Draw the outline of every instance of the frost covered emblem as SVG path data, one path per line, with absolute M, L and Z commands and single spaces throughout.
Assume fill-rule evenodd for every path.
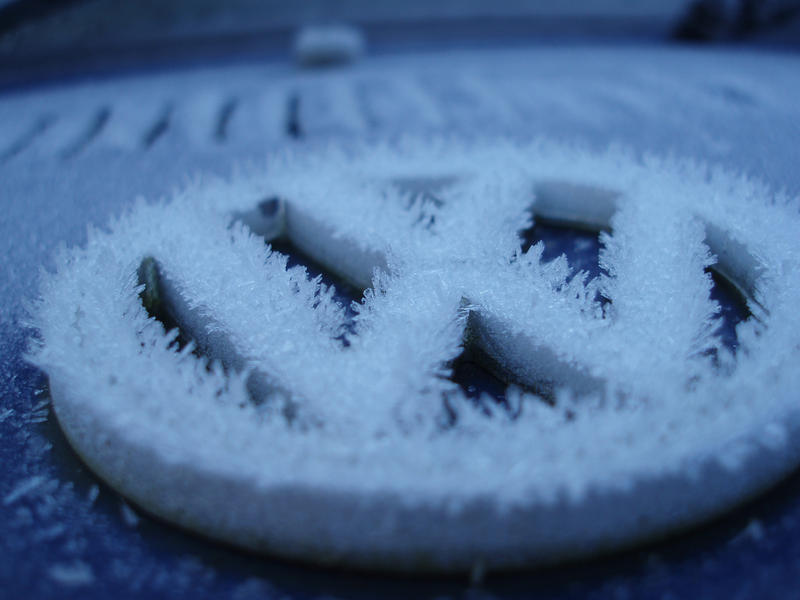
M 91 230 L 87 247 L 63 253 L 56 274 L 45 276 L 34 318 L 39 333 L 31 359 L 49 374 L 56 413 L 72 444 L 97 472 L 142 507 L 190 528 L 251 548 L 319 561 L 398 569 L 464 570 L 477 563 L 501 568 L 596 552 L 698 521 L 765 487 L 796 465 L 800 343 L 800 252 L 798 204 L 742 177 L 686 163 L 635 158 L 621 151 L 599 155 L 545 143 L 464 145 L 408 143 L 270 157 L 267 169 L 231 179 L 197 182 L 166 203 L 139 204 L 104 231 Z M 544 262 L 540 243 L 523 252 L 519 235 L 539 215 L 602 230 L 601 277 L 571 276 L 566 259 Z M 486 416 L 450 378 L 450 366 L 467 343 L 479 349 L 514 383 L 507 391 L 508 409 Z M 365 291 L 352 320 L 326 287 L 264 243 L 280 236 Z M 753 317 L 737 326 L 738 352 L 728 351 L 717 336 L 719 306 L 709 297 L 711 264 L 745 294 Z M 156 300 L 194 343 L 178 351 L 175 336 L 147 314 L 140 297 L 158 291 Z

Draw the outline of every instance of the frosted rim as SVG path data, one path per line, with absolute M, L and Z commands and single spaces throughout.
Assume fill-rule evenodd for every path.
M 30 358 L 49 374 L 55 412 L 73 447 L 99 475 L 146 510 L 198 532 L 256 550 L 313 561 L 394 570 L 466 570 L 477 564 L 496 569 L 551 562 L 620 547 L 702 521 L 764 489 L 797 465 L 800 446 L 796 441 L 800 326 L 795 309 L 800 293 L 792 277 L 800 264 L 798 204 L 747 178 L 681 161 L 634 157 L 621 149 L 600 154 L 540 141 L 526 145 L 407 140 L 398 145 L 322 149 L 308 154 L 271 156 L 267 168 L 238 174 L 229 181 L 199 181 L 164 204 L 139 204 L 104 232 L 92 231 L 87 247 L 63 252 L 56 275 L 45 275 L 34 319 L 40 335 Z M 611 345 L 606 358 L 580 353 L 595 342 L 592 333 L 549 338 L 557 409 L 549 409 L 530 394 L 515 392 L 529 410 L 523 423 L 476 419 L 463 407 L 458 427 L 438 433 L 430 403 L 392 405 L 388 413 L 403 425 L 386 433 L 391 420 L 376 408 L 357 413 L 309 399 L 312 415 L 322 415 L 329 428 L 293 430 L 273 414 L 247 404 L 246 373 L 229 376 L 186 353 L 176 354 L 159 324 L 147 318 L 137 296 L 135 270 L 144 255 L 163 256 L 189 319 L 202 317 L 211 339 L 223 314 L 242 312 L 243 322 L 255 322 L 237 297 L 236 278 L 202 270 L 230 244 L 239 269 L 274 269 L 269 283 L 304 288 L 273 300 L 306 302 L 308 318 L 290 326 L 293 335 L 307 335 L 304 351 L 291 350 L 270 374 L 290 386 L 299 375 L 291 356 L 328 357 L 338 315 L 293 275 L 282 281 L 278 263 L 258 249 L 264 242 L 223 216 L 250 209 L 264 195 L 289 198 L 285 228 L 293 240 L 321 257 L 334 256 L 357 281 L 384 256 L 388 275 L 374 275 L 371 286 L 388 294 L 368 300 L 378 315 L 363 328 L 367 346 L 393 296 L 421 284 L 449 283 L 448 275 L 408 266 L 429 265 L 414 248 L 430 249 L 430 234 L 387 204 L 369 218 L 387 220 L 369 230 L 353 216 L 366 214 L 377 182 L 443 178 L 464 181 L 442 207 L 423 207 L 437 217 L 437 235 L 445 237 L 452 206 L 469 207 L 479 230 L 508 236 L 522 229 L 525 212 L 612 228 L 604 260 L 619 270 L 605 285 L 622 316 L 592 314 L 584 317 Z M 639 287 L 626 291 L 624 277 L 664 260 L 663 272 L 702 269 L 710 251 L 747 297 L 754 317 L 737 327 L 740 349 L 714 366 L 697 355 L 670 354 L 657 374 L 626 331 L 622 309 L 648 295 Z M 481 298 L 477 330 L 485 345 L 522 378 L 540 376 L 535 365 L 515 364 L 544 343 L 525 325 L 508 337 L 508 314 L 526 314 L 527 305 L 506 305 L 501 293 Z M 443 285 L 429 315 L 452 314 L 431 337 L 440 359 L 427 358 L 431 377 L 456 351 L 465 320 L 462 291 Z M 637 224 L 650 218 L 686 237 L 688 268 L 658 256 L 627 264 L 625 249 L 660 232 Z M 442 273 L 454 272 L 467 256 L 476 281 L 495 276 L 496 261 L 472 260 L 495 247 L 454 246 Z M 554 278 L 553 297 L 576 294 L 565 274 L 541 263 L 534 252 L 523 265 L 538 278 Z M 232 324 L 226 331 L 247 368 L 257 368 L 249 344 Z M 713 328 L 700 317 L 696 326 L 701 350 L 713 342 Z M 666 280 L 666 284 L 701 295 L 703 282 Z M 668 335 L 674 330 L 657 322 L 635 340 Z M 686 365 L 688 379 L 670 383 L 674 368 Z M 686 306 L 707 310 L 707 298 L 691 298 Z M 480 213 L 487 190 L 492 190 L 491 211 Z M 477 166 L 497 175 L 471 180 Z M 505 211 L 516 219 L 491 222 L 491 215 Z M 564 407 L 578 411 L 576 420 L 562 420 Z M 382 245 L 395 228 L 404 234 Z M 578 313 L 594 306 L 584 297 Z

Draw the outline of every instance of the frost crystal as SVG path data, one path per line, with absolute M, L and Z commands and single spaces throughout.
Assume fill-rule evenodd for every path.
M 694 164 L 650 157 L 640 160 L 619 149 L 601 155 L 542 142 L 519 144 L 406 140 L 392 145 L 340 148 L 270 157 L 267 168 L 226 180 L 199 181 L 162 204 L 139 203 L 104 231 L 90 230 L 87 247 L 63 252 L 56 274 L 44 276 L 34 320 L 40 332 L 30 357 L 49 374 L 58 420 L 90 465 L 137 504 L 185 525 L 245 546 L 309 558 L 397 568 L 463 569 L 514 565 L 596 551 L 704 518 L 774 481 L 795 464 L 800 289 L 793 278 L 800 265 L 798 205 L 745 178 Z M 523 252 L 520 235 L 537 217 L 601 229 L 601 277 L 573 275 L 565 258 L 544 262 L 540 243 Z M 465 344 L 478 348 L 511 383 L 506 397 L 513 419 L 483 411 L 448 377 Z M 710 266 L 730 278 L 746 298 L 753 317 L 738 326 L 739 351 L 733 355 L 717 336 L 719 306 L 710 297 Z M 331 290 L 269 245 L 283 239 L 365 292 L 352 321 Z M 175 320 L 181 336 L 147 314 L 146 309 Z

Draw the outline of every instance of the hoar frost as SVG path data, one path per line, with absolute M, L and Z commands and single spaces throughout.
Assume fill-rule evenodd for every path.
M 139 505 L 185 526 L 251 548 L 320 561 L 399 569 L 467 570 L 479 560 L 491 568 L 551 561 L 633 542 L 709 516 L 773 482 L 797 463 L 796 445 L 800 291 L 793 277 L 800 265 L 798 204 L 745 177 L 681 161 L 635 157 L 619 149 L 600 154 L 541 141 L 525 144 L 406 140 L 392 145 L 337 147 L 269 157 L 268 167 L 231 178 L 200 180 L 165 203 L 138 203 L 104 230 L 90 230 L 87 247 L 62 252 L 56 273 L 44 276 L 33 318 L 40 334 L 30 356 L 50 377 L 54 409 L 70 441 L 97 472 Z M 523 252 L 519 234 L 540 217 L 602 229 L 601 277 L 572 276 L 566 260 L 543 261 L 541 243 Z M 467 339 L 514 383 L 507 395 L 515 418 L 500 410 L 488 419 L 448 376 Z M 288 238 L 295 247 L 365 291 L 353 324 L 332 291 L 269 246 L 277 238 Z M 739 349 L 735 355 L 718 339 L 719 307 L 711 298 L 711 266 L 731 279 L 746 298 L 753 317 L 737 326 Z M 168 312 L 191 342 L 178 350 L 176 336 L 145 311 L 141 274 L 145 263 Z

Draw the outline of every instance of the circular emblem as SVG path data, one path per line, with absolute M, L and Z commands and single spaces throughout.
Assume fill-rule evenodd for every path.
M 166 202 L 137 204 L 103 231 L 91 230 L 86 247 L 62 252 L 56 273 L 44 276 L 33 319 L 38 331 L 30 359 L 48 373 L 58 420 L 74 447 L 97 473 L 142 507 L 183 526 L 248 548 L 321 562 L 393 569 L 460 570 L 479 564 L 492 568 L 548 562 L 626 545 L 709 517 L 771 484 L 797 464 L 800 333 L 800 250 L 798 205 L 743 177 L 676 160 L 639 159 L 619 149 L 600 154 L 552 144 L 410 142 L 328 149 L 270 157 L 265 168 L 223 180 L 198 181 Z M 538 217 L 600 230 L 602 275 L 573 274 L 565 258 L 544 262 L 541 243 L 523 251 L 520 235 Z M 504 407 L 473 401 L 450 379 L 452 364 L 468 346 L 509 382 Z M 737 326 L 738 350 L 725 348 L 718 335 L 720 307 L 711 298 L 711 267 L 727 278 L 745 295 L 752 316 Z M 269 245 L 286 239 L 297 249 L 365 292 L 349 311 L 329 288 Z

